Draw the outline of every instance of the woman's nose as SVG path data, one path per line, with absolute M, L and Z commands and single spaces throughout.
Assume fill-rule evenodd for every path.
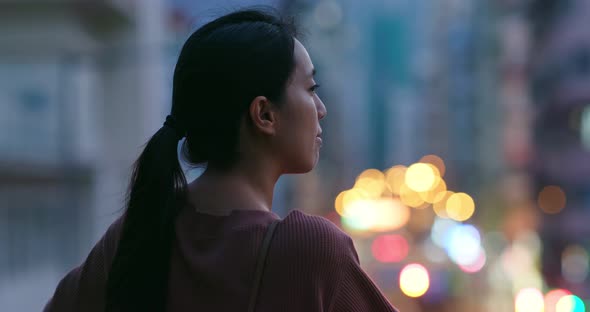
M 320 120 L 324 118 L 327 114 L 327 110 L 324 104 L 320 98 L 318 96 L 318 110 L 317 108 L 318 114 L 318 119 Z

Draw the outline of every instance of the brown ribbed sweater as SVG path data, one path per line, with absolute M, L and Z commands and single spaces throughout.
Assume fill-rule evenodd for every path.
M 310 215 L 294 210 L 279 223 L 271 244 L 257 302 L 257 311 L 369 311 L 374 312 L 395 310 L 359 265 L 358 257 L 350 237 L 325 218 Z M 171 269 L 169 278 L 168 311 L 245 311 L 248 303 L 256 261 L 263 237 L 268 225 L 279 217 L 271 212 L 238 210 L 227 216 L 213 216 L 184 209 L 176 221 L 176 239 L 171 258 Z M 58 285 L 53 297 L 46 305 L 44 312 L 95 311 L 103 312 L 105 287 L 109 268 L 115 251 L 122 220 L 118 219 L 109 228 L 105 234 L 92 250 L 84 263 L 67 274 Z

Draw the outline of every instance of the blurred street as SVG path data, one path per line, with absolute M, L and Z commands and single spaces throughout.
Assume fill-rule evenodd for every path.
M 317 70 L 318 92 L 329 113 L 322 122 L 323 144 L 319 165 L 309 174 L 284 176 L 277 185 L 272 209 L 283 218 L 294 208 L 329 219 L 353 238 L 362 265 L 393 305 L 403 312 L 449 311 L 458 312 L 584 312 L 590 305 L 590 31 L 590 0 L 364 0 L 269 0 L 265 1 L 117 0 L 0 0 L 0 306 L 2 311 L 40 311 L 63 276 L 82 261 L 113 220 L 121 214 L 131 167 L 147 139 L 161 126 L 170 108 L 172 73 L 182 43 L 193 30 L 221 14 L 249 5 L 271 5 L 286 15 L 293 15 L 303 31 L 301 38 Z M 200 170 L 187 168 L 187 179 L 197 178 Z

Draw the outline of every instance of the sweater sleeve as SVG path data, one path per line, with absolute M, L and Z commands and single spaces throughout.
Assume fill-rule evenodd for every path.
M 94 311 L 104 311 L 104 300 L 106 283 L 108 275 L 108 271 L 115 252 L 119 233 L 122 225 L 122 217 L 114 222 L 103 236 L 93 248 L 83 263 L 79 266 L 71 270 L 58 284 L 52 297 L 47 303 L 43 311 L 45 312 Z
M 384 296 L 378 288 L 360 266 L 358 255 L 354 247 L 352 240 L 347 236 L 346 238 L 348 247 L 345 251 L 339 283 L 336 295 L 329 311 L 348 312 L 358 312 L 363 311 L 382 312 L 389 311 L 393 312 L 397 311 Z

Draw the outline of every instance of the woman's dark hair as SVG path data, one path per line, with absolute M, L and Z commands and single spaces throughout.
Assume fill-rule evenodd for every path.
M 171 115 L 165 124 L 148 142 L 135 164 L 129 187 L 123 225 L 116 253 L 110 269 L 106 290 L 106 311 L 164 311 L 166 307 L 170 259 L 174 238 L 174 221 L 185 201 L 187 182 L 180 166 L 177 151 L 179 137 L 187 136 L 182 148 L 183 157 L 191 164 L 224 167 L 231 166 L 237 156 L 238 133 L 241 120 L 253 98 L 262 95 L 279 104 L 294 68 L 294 46 L 295 28 L 293 24 L 281 18 L 274 11 L 267 9 L 248 9 L 234 12 L 211 21 L 200 28 L 189 37 L 183 46 L 174 72 Z

